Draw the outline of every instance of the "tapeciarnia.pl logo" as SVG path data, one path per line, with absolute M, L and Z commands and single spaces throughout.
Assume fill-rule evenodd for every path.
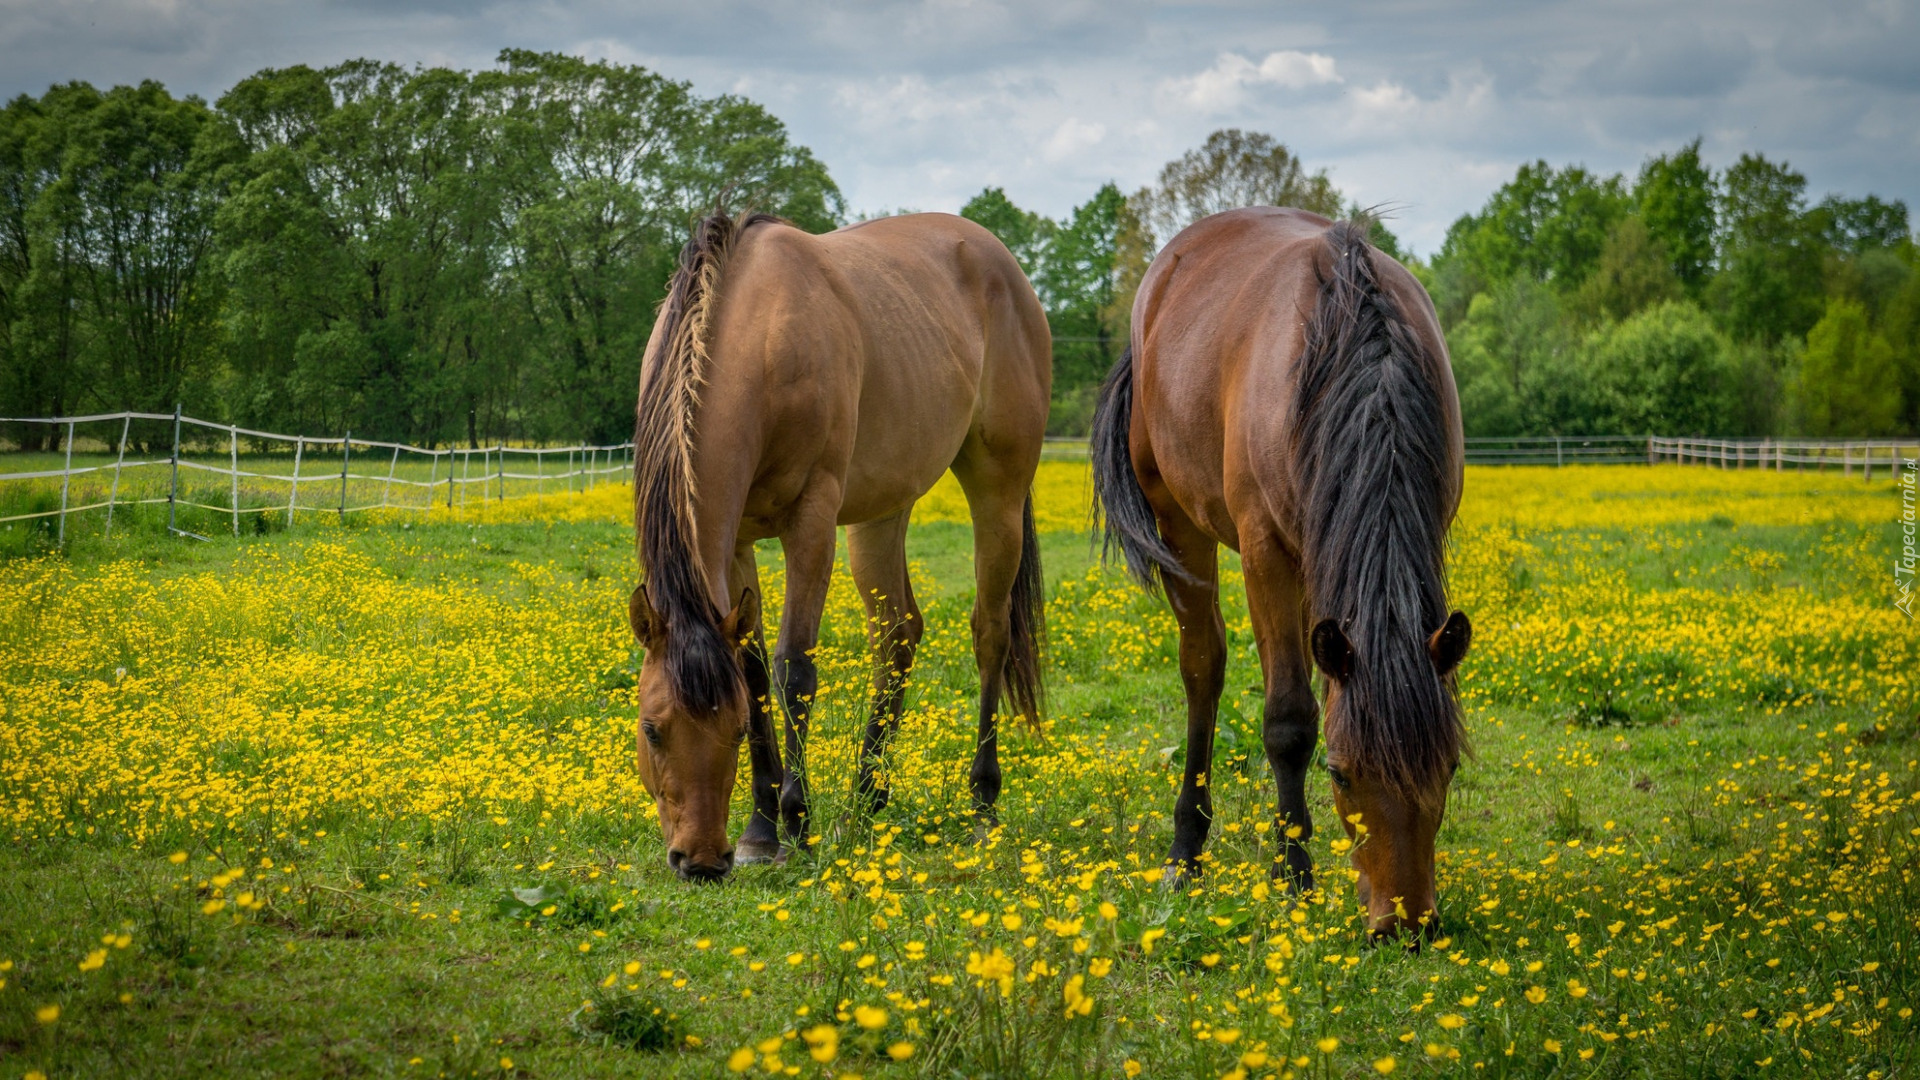
M 1899 555 L 1894 564 L 1895 604 L 1910 620 L 1914 618 L 1913 605 L 1913 588 L 1917 562 L 1920 558 L 1916 551 L 1916 471 L 1920 466 L 1920 459 L 1906 458 L 1902 460 L 1899 484 L 1901 493 L 1901 522 L 1902 544 Z

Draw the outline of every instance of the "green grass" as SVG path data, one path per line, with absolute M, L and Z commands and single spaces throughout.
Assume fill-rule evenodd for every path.
M 878 994 L 854 959 L 869 952 L 894 965 L 893 987 L 936 1000 L 904 1065 L 884 1057 L 902 1013 L 876 1036 L 845 1020 L 836 1071 L 877 1075 L 1121 1075 L 1123 1061 L 1145 1062 L 1147 1076 L 1220 1076 L 1257 1042 L 1271 1059 L 1249 1075 L 1374 1076 L 1371 1062 L 1392 1053 L 1399 1075 L 1908 1075 L 1920 1065 L 1911 1008 L 1916 990 L 1913 804 L 1850 837 L 1851 801 L 1831 785 L 1846 763 L 1872 762 L 1855 783 L 1915 797 L 1920 725 L 1881 703 L 1642 709 L 1613 721 L 1572 704 L 1579 694 L 1549 672 L 1524 682 L 1538 706 L 1508 693 L 1474 711 L 1475 757 L 1461 769 L 1440 841 L 1449 948 L 1414 954 L 1364 945 L 1353 916 L 1350 884 L 1328 868 L 1326 905 L 1303 907 L 1316 940 L 1293 939 L 1285 1025 L 1265 1007 L 1264 943 L 1289 935 L 1288 905 L 1245 892 L 1272 847 L 1254 828 L 1269 815 L 1272 786 L 1259 753 L 1257 670 L 1239 596 L 1225 598 L 1234 654 L 1224 701 L 1213 847 L 1221 881 L 1194 894 L 1111 882 L 1086 895 L 1094 952 L 1125 961 L 1108 981 L 1089 980 L 1098 1022 L 1061 1021 L 1058 985 L 1033 999 L 919 982 L 904 945 L 920 937 L 947 951 L 1014 943 L 996 922 L 1031 895 L 1052 905 L 1073 888 L 1034 888 L 1011 858 L 1021 848 L 1041 852 L 1053 884 L 1104 861 L 1139 870 L 1165 849 L 1184 711 L 1166 640 L 1142 667 L 1113 662 L 1103 640 L 1070 641 L 1053 658 L 1051 731 L 1009 733 L 1003 838 L 994 868 L 955 869 L 970 835 L 952 809 L 963 786 L 969 730 L 910 728 L 902 737 L 948 767 L 941 791 L 903 791 L 877 822 L 934 880 L 882 931 L 877 904 L 828 897 L 818 884 L 826 867 L 878 858 L 867 823 L 840 819 L 846 777 L 819 780 L 823 842 L 813 857 L 743 870 L 723 887 L 685 887 L 665 872 L 658 834 L 624 816 L 575 814 L 561 801 L 504 820 L 323 817 L 290 829 L 238 827 L 213 840 L 182 834 L 186 865 L 88 829 L 80 807 L 68 832 L 0 847 L 0 1066 L 10 1076 L 695 1076 L 724 1075 L 731 1051 L 789 1031 L 781 1060 L 821 1076 L 797 1034 Z M 135 530 L 74 548 L 83 571 L 130 559 L 149 580 L 237 573 L 248 552 L 297 555 L 318 540 L 342 542 L 405 587 L 452 583 L 532 605 L 543 595 L 515 566 L 538 562 L 615 600 L 632 580 L 631 530 L 606 524 L 362 526 L 351 521 L 198 544 Z M 1875 584 L 1824 554 L 1836 541 L 1889 544 L 1890 527 L 1727 525 L 1536 536 L 1533 555 L 1505 572 L 1516 597 L 1572 576 L 1617 577 L 1637 592 L 1688 582 L 1725 594 L 1778 588 L 1843 599 Z M 974 680 L 964 641 L 972 575 L 968 529 L 935 523 L 912 532 L 917 587 L 935 633 L 914 680 L 915 702 L 965 700 Z M 202 914 L 213 876 L 239 865 L 285 891 L 258 917 Z M 1754 918 L 1768 893 L 1813 896 L 1835 889 L 1855 897 L 1845 934 L 1816 930 L 1799 902 Z M 1085 535 L 1043 538 L 1052 593 L 1094 566 Z M 1802 827 L 1807 831 L 1793 884 L 1738 861 Z M 1091 765 L 1079 780 L 1057 755 L 1068 747 L 1098 748 L 1130 782 L 1110 788 Z M 993 938 L 916 924 L 963 908 L 994 912 Z M 1862 1036 L 1783 1016 L 1803 1017 L 1838 988 Z M 823 711 L 815 740 L 852 740 L 858 711 Z M 1326 782 L 1310 780 L 1324 869 L 1332 821 Z M 1657 908 L 1645 929 L 1604 930 L 1619 905 Z M 1554 1004 L 1530 1007 L 1520 994 L 1533 981 L 1554 991 Z M 827 648 L 852 648 L 858 626 L 830 626 Z M 1161 608 L 1138 597 L 1123 618 L 1146 625 Z M 1100 895 L 1122 906 L 1112 926 L 1090 914 Z M 0 650 L 27 646 L 30 632 L 0 626 Z M 1140 931 L 1169 931 L 1150 958 L 1139 954 Z M 1433 1023 L 1448 1009 L 1471 1018 L 1455 1035 Z M 1561 991 L 1571 977 L 1596 988 L 1576 1001 Z M 1245 1031 L 1232 1047 L 1194 1032 Z M 105 968 L 84 972 L 79 962 L 104 947 Z M 48 1025 L 33 1010 L 51 1001 L 63 1011 Z M 1313 1046 L 1327 1033 L 1343 1040 L 1332 1055 Z M 630 958 L 641 972 L 601 982 Z

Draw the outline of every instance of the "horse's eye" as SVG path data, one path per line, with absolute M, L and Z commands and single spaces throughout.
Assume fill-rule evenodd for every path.
M 659 732 L 652 722 L 642 722 L 641 729 L 643 734 L 648 743 L 653 746 L 659 746 L 661 740 Z
M 1333 782 L 1336 786 L 1343 790 L 1350 788 L 1350 782 L 1348 778 L 1341 770 L 1336 767 L 1329 765 L 1328 771 Z

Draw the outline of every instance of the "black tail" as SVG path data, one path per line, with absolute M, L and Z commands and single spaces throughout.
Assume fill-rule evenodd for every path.
M 1092 517 L 1095 528 L 1100 531 L 1102 564 L 1110 563 L 1113 552 L 1117 547 L 1131 576 L 1151 593 L 1160 590 L 1162 574 L 1171 573 L 1183 577 L 1187 575 L 1159 534 L 1157 520 L 1134 471 L 1129 446 L 1133 392 L 1132 352 L 1130 344 L 1123 352 L 1101 385 L 1092 424 L 1090 449 L 1093 491 Z
M 1044 585 L 1032 495 L 1029 491 L 1023 511 L 1023 535 L 1021 556 L 1011 596 L 1010 645 L 1005 671 L 1007 693 L 1016 708 L 1029 722 L 1039 723 L 1044 703 L 1042 669 L 1045 646 Z

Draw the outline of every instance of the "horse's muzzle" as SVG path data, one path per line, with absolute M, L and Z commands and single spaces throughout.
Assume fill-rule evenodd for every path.
M 721 853 L 705 852 L 691 857 L 678 849 L 668 851 L 668 864 L 682 880 L 704 883 L 717 882 L 723 879 L 731 872 L 734 862 L 734 852 L 730 850 Z

